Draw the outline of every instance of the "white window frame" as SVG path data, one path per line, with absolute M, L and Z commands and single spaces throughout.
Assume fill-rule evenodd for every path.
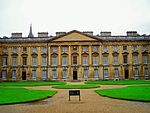
M 32 79 L 36 79 L 36 70 L 32 70 Z
M 114 51 L 117 52 L 118 50 L 118 46 L 114 46 Z
M 62 56 L 62 64 L 63 66 L 67 66 L 67 56 Z
M 42 56 L 42 66 L 47 66 L 47 57 L 46 56 Z
M 2 70 L 2 79 L 6 79 L 7 77 L 7 71 L 6 70 Z
M 3 57 L 3 66 L 7 66 L 8 63 L 7 59 L 8 61 L 7 57 Z
M 144 64 L 148 64 L 148 57 L 149 56 L 145 55 L 143 57 Z
M 114 71 L 114 77 L 117 78 L 119 77 L 119 72 L 118 68 L 115 68 Z
M 117 65 L 118 65 L 118 56 L 114 56 L 114 64 Z
M 82 49 L 85 53 L 86 52 L 88 51 L 88 46 L 83 46 Z
M 108 56 L 103 56 L 103 63 L 104 65 L 108 65 Z
M 98 73 L 98 69 L 94 69 L 94 79 L 98 79 L 99 75 Z
M 13 47 L 13 53 L 17 53 L 17 47 Z
M 12 79 L 16 79 L 16 70 L 12 70 Z
M 56 70 L 52 70 L 52 79 L 55 80 L 56 80 L 57 76 L 56 78 Z
M 65 79 L 66 81 L 67 77 L 67 69 L 63 69 L 62 75 L 62 79 Z
M 47 47 L 42 47 L 42 52 L 45 53 L 47 52 Z
M 52 47 L 52 52 L 57 52 L 57 48 L 56 47 Z
M 98 65 L 98 56 L 93 56 L 93 65 Z
M 46 79 L 46 74 L 47 74 L 46 70 L 43 70 L 42 73 L 42 79 Z
M 58 57 L 54 56 L 52 58 L 52 66 L 56 66 L 57 64 L 57 58 Z
M 108 74 L 108 69 L 104 69 L 104 79 L 108 79 L 109 75 Z
M 32 52 L 35 53 L 37 52 L 37 48 L 36 47 L 32 47 Z
M 88 77 L 88 70 L 86 69 L 84 69 L 83 74 L 84 79 L 87 79 Z
M 12 66 L 16 66 L 17 64 L 17 57 L 12 57 Z
M 93 51 L 96 52 L 98 51 L 98 46 L 93 46 Z
M 134 64 L 138 64 L 138 56 L 136 55 L 133 56 Z
M 83 56 L 83 65 L 88 65 L 88 57 L 87 56 Z
M 149 76 L 149 73 L 148 70 L 149 72 L 148 68 L 144 68 L 144 76 L 147 77 Z
M 67 52 L 67 47 L 62 47 L 62 51 L 65 52 Z
M 32 57 L 32 66 L 36 66 L 37 64 L 37 58 L 36 57 Z

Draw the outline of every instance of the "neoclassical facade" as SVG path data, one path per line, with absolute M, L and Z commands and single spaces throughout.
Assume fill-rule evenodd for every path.
M 32 33 L 32 29 L 31 28 L 28 37 L 22 37 L 22 33 L 12 33 L 12 36 L 9 38 L 6 37 L 0 38 L 0 81 L 23 80 L 66 80 L 70 81 L 75 80 L 102 80 L 109 79 L 113 80 L 120 79 L 150 79 L 150 36 L 146 35 L 140 35 L 134 31 L 127 32 L 127 36 L 112 36 L 110 32 L 102 32 L 98 35 L 93 35 L 93 32 L 82 32 L 74 30 L 69 32 L 56 32 L 56 36 L 48 36 L 48 32 L 39 32 L 38 37 L 34 37 Z

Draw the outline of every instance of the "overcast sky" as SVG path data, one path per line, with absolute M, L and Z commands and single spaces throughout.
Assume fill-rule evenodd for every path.
M 98 34 L 102 31 L 111 31 L 113 35 L 126 35 L 126 31 L 135 30 L 140 34 L 150 34 L 150 0 L 0 0 L 0 37 L 6 36 L 10 37 L 12 32 L 22 32 L 24 36 L 28 36 L 30 23 L 32 23 L 33 32 L 36 37 L 38 32 L 49 32 L 49 35 L 55 35 L 55 32 L 60 31 L 65 31 L 67 32 L 72 30 L 87 31 L 94 31 L 94 34 Z

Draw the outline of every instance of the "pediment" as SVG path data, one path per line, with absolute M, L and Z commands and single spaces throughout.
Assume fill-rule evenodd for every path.
M 53 38 L 52 41 L 98 41 L 98 38 L 97 38 L 93 36 L 87 35 L 81 32 L 75 30 L 73 31 L 67 33 L 67 34 Z

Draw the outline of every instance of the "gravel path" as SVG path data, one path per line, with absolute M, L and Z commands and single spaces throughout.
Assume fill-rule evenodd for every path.
M 4 105 L 0 106 L 0 113 L 150 113 L 150 103 L 142 102 L 127 101 L 125 100 L 113 99 L 106 97 L 99 96 L 99 95 L 94 92 L 94 90 L 98 89 L 98 88 L 94 89 L 82 89 L 81 92 L 81 101 L 78 100 L 78 97 L 71 97 L 71 101 L 68 101 L 68 90 L 66 89 L 54 89 L 52 90 L 57 90 L 58 92 L 56 95 L 51 98 L 46 99 L 41 101 L 29 103 L 20 104 L 8 105 Z M 117 88 L 122 87 L 127 87 L 124 85 L 101 85 L 101 87 L 100 89 Z M 28 89 L 37 89 L 44 90 L 53 89 L 48 86 L 40 86 L 38 87 L 28 87 Z M 72 84 L 79 84 L 77 83 L 69 83 Z

